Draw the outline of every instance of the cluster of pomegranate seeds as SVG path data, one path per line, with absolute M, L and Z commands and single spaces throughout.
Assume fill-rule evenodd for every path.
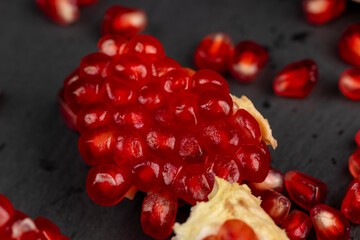
M 69 25 L 75 22 L 79 17 L 79 7 L 77 3 L 77 0 L 36 0 L 36 3 L 41 10 L 52 20 L 58 24 L 61 25 L 65 25 L 63 26 Z
M 273 85 L 274 92 L 279 96 L 297 98 L 304 98 L 310 94 L 318 80 L 318 66 L 312 59 L 306 59 L 301 61 L 293 63 L 288 65 L 277 74 L 274 80 Z
M 302 212 L 297 210 L 293 210 L 285 219 L 281 225 L 281 228 L 285 230 L 287 235 L 288 236 L 290 240 L 305 240 L 307 237 L 312 227 L 312 222 L 309 216 L 306 214 Z
M 303 0 L 303 8 L 306 18 L 310 23 L 315 24 L 323 24 L 328 22 L 338 17 L 344 12 L 346 5 L 346 0 Z
M 354 69 L 345 70 L 347 71 L 343 72 L 338 83 L 340 91 L 344 94 L 343 95 L 350 99 L 355 101 L 359 101 L 360 99 L 360 68 L 352 68 Z
M 59 228 L 53 223 L 47 219 L 42 217 L 37 217 L 34 221 L 20 211 L 14 209 L 11 203 L 5 196 L 0 194 L 0 239 L 5 240 L 66 240 L 70 239 L 61 234 Z
M 218 232 L 217 235 L 211 235 L 203 239 L 204 240 L 238 240 L 236 239 L 243 240 L 258 240 L 258 239 L 255 233 L 251 227 L 244 222 L 240 220 L 236 219 L 231 219 L 223 223 Z
M 129 39 L 142 31 L 146 28 L 147 24 L 147 15 L 143 10 L 139 9 L 131 8 L 120 6 L 113 6 L 108 8 L 105 14 L 102 26 L 103 35 L 110 34 L 117 34 L 122 36 L 127 39 Z
M 200 70 L 196 72 L 190 69 L 183 68 L 173 59 L 166 57 L 162 46 L 157 39 L 146 35 L 136 35 L 128 41 L 115 35 L 106 35 L 99 42 L 99 52 L 90 54 L 83 58 L 78 68 L 64 82 L 64 89 L 61 98 L 61 108 L 66 120 L 75 125 L 81 135 L 79 139 L 79 150 L 85 162 L 94 167 L 89 172 L 87 182 L 87 191 L 92 200 L 101 205 L 108 206 L 116 204 L 134 187 L 150 194 L 144 201 L 141 220 L 144 232 L 155 238 L 161 239 L 169 236 L 175 220 L 178 197 L 193 205 L 200 201 L 206 201 L 208 195 L 212 190 L 216 175 L 229 181 L 240 183 L 244 180 L 257 183 L 263 182 L 269 174 L 271 157 L 268 148 L 261 140 L 261 132 L 259 124 L 252 115 L 242 109 L 235 112 L 232 99 L 229 94 L 229 86 L 222 76 L 211 70 Z M 76 120 L 69 118 L 76 115 Z

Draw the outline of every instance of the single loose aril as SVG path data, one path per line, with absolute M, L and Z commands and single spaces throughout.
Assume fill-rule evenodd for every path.
M 117 34 L 122 36 L 127 39 L 128 39 L 139 33 L 145 29 L 147 25 L 147 17 L 145 12 L 141 9 L 129 8 L 121 6 L 113 6 L 108 8 L 105 14 L 103 22 L 102 29 L 103 35 L 108 34 Z
M 312 227 L 312 222 L 309 216 L 306 214 L 302 212 L 297 210 L 293 210 L 285 219 L 283 223 L 281 224 L 281 228 L 285 230 L 287 235 L 288 236 L 290 240 L 305 240 L 307 237 Z
M 346 0 L 304 0 L 303 3 L 303 9 L 306 17 L 309 22 L 313 24 L 323 24 L 328 22 L 338 17 L 344 12 L 346 4 Z
M 73 23 L 78 19 L 79 15 L 79 9 L 77 4 L 77 0 L 36 0 L 36 3 L 41 10 L 52 20 L 60 25 L 65 25 L 63 26 L 69 25 Z
M 325 202 L 325 200 L 327 193 L 327 185 L 321 181 L 308 175 L 307 175 L 296 170 L 286 172 L 285 177 L 285 185 L 291 199 L 297 204 L 306 210 L 310 210 L 314 206 Z
M 349 170 L 353 177 L 355 178 L 360 177 L 360 148 L 359 148 L 350 156 L 348 164 Z
M 352 100 L 356 101 L 360 101 L 360 69 L 356 68 L 352 69 L 350 69 L 344 72 L 341 76 L 338 85 L 340 90 L 343 94 L 343 95 Z
M 342 213 L 338 210 L 324 204 L 320 204 L 312 208 L 310 212 L 310 216 L 314 226 L 316 233 L 317 239 L 320 240 L 332 239 L 337 240 L 348 240 L 350 236 L 350 224 Z
M 359 47 L 360 43 L 360 24 L 352 24 L 346 29 L 342 35 L 338 45 L 339 53 L 342 59 L 353 66 L 360 67 L 360 51 Z
M 268 53 L 266 49 L 255 42 L 251 41 L 242 41 L 244 42 L 239 42 L 236 46 L 229 59 L 229 70 L 232 76 L 241 82 L 250 82 L 255 79 L 258 74 L 268 61 L 269 57 Z
M 269 215 L 274 221 L 276 224 L 280 225 L 284 220 L 287 216 L 289 212 L 291 207 L 291 203 L 289 199 L 280 193 L 277 192 L 273 190 L 268 190 L 266 191 L 261 193 L 260 195 L 262 202 L 261 201 L 261 206 Z
M 195 66 L 199 69 L 210 69 L 215 71 L 223 75 L 227 70 L 227 65 L 230 53 L 233 49 L 233 43 L 231 38 L 228 34 L 220 32 L 216 32 L 218 33 L 213 33 L 206 36 L 203 39 L 195 50 L 194 59 Z
M 349 221 L 356 224 L 360 224 L 360 178 L 358 177 L 351 183 L 343 200 L 341 207 L 341 211 Z
M 318 66 L 313 60 L 307 59 L 297 62 L 293 63 L 287 66 L 278 73 L 275 78 L 273 83 L 273 87 L 274 91 L 277 95 L 285 97 L 300 98 L 305 98 L 310 94 L 318 80 Z
M 248 182 L 247 184 L 250 188 L 252 192 L 252 194 L 257 195 L 267 190 L 273 190 L 278 192 L 282 192 L 284 188 L 284 176 L 280 171 L 271 168 L 267 176 L 263 182 L 258 183 L 252 182 Z

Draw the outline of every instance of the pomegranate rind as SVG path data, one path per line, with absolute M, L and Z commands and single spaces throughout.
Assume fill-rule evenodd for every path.
M 268 145 L 271 145 L 273 149 L 276 149 L 277 145 L 277 140 L 273 137 L 271 128 L 268 120 L 264 118 L 262 114 L 257 110 L 251 100 L 249 99 L 245 96 L 244 95 L 240 97 L 240 98 L 230 94 L 234 103 L 234 112 L 235 112 L 239 109 L 243 109 L 250 113 L 257 121 L 259 123 L 261 131 L 262 136 L 262 140 Z
M 240 185 L 236 183 L 231 184 L 225 180 L 216 177 L 214 188 L 208 197 L 209 198 L 209 202 L 198 202 L 191 210 L 190 216 L 186 222 L 182 224 L 176 223 L 173 228 L 176 235 L 172 240 L 201 240 L 211 235 L 216 235 L 222 224 L 229 219 L 238 219 L 246 223 L 252 228 L 259 239 L 266 240 L 289 240 L 284 230 L 280 229 L 266 212 L 260 207 L 261 200 L 253 195 L 247 185 Z

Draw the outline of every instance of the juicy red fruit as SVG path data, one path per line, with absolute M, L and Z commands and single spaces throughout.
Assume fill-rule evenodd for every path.
M 318 80 L 318 66 L 313 60 L 307 59 L 301 61 L 290 64 L 280 71 L 276 76 L 273 83 L 273 87 L 274 91 L 277 95 L 285 97 L 300 98 L 305 98 L 310 94 Z
M 108 8 L 105 14 L 102 26 L 103 35 L 108 34 L 117 34 L 122 36 L 128 39 L 139 33 L 145 29 L 147 24 L 147 17 L 145 12 L 140 9 L 130 8 L 119 6 L 113 6 Z
M 223 119 L 227 118 L 233 114 L 233 102 L 229 94 L 225 92 L 223 92 L 216 90 L 209 90 L 204 92 L 199 96 L 197 106 L 198 104 L 199 113 L 200 117 L 205 121 Z
M 14 214 L 14 209 L 11 203 L 5 196 L 0 194 L 0 229 L 4 228 L 10 221 L 12 218 Z
M 246 110 L 242 109 L 238 109 L 232 118 L 232 122 L 239 134 L 242 142 L 244 143 L 257 145 L 260 144 L 261 140 L 261 131 L 260 126 L 256 119 L 249 113 Z
M 344 12 L 346 4 L 346 0 L 304 0 L 303 3 L 303 9 L 306 17 L 309 22 L 313 24 L 323 24 L 328 22 L 338 17 Z
M 77 115 L 76 122 L 76 129 L 81 133 L 92 130 L 99 127 L 103 127 L 109 125 L 111 120 L 110 112 L 110 108 L 106 104 L 98 102 L 87 106 L 81 109 Z
M 142 58 L 147 61 L 152 62 L 158 59 L 165 57 L 165 53 L 162 44 L 155 38 L 151 36 L 147 35 L 138 35 L 133 37 L 132 37 L 127 44 L 125 49 L 126 53 Z
M 350 156 L 348 165 L 350 173 L 351 173 L 354 178 L 360 177 L 360 148 L 359 148 Z
M 262 202 L 261 201 L 261 206 L 269 215 L 274 221 L 278 225 L 282 223 L 286 217 L 287 217 L 291 207 L 291 203 L 289 199 L 283 195 L 275 191 L 271 190 L 267 190 L 267 191 L 261 193 L 260 195 Z
M 217 237 L 220 240 L 234 240 L 238 239 L 245 240 L 258 240 L 258 239 L 255 233 L 251 227 L 244 222 L 240 220 L 236 219 L 231 219 L 233 220 L 229 220 L 225 221 L 219 230 Z
M 242 181 L 242 175 L 241 170 L 237 163 L 237 162 L 234 158 L 226 156 L 208 156 L 205 163 L 207 168 L 217 176 L 226 180 L 231 183 L 241 183 Z
M 321 204 L 312 208 L 310 212 L 310 216 L 314 226 L 318 240 L 334 239 L 335 240 L 345 240 L 349 239 L 350 233 L 350 225 L 349 223 L 341 212 L 329 206 Z
M 338 85 L 340 90 L 343 94 L 343 95 L 352 100 L 356 101 L 360 101 L 360 69 L 356 68 L 352 69 L 350 69 L 345 71 L 341 76 Z
M 340 39 L 338 49 L 339 49 L 339 53 L 342 59 L 353 66 L 360 67 L 360 52 L 359 48 L 360 42 L 360 24 L 352 24 L 345 30 Z
M 194 59 L 195 64 L 198 69 L 211 69 L 221 74 L 225 73 L 227 69 L 227 64 L 230 54 L 233 49 L 233 43 L 229 35 L 221 32 L 216 32 L 218 33 L 213 33 L 206 36 L 203 39 L 195 50 Z
M 341 207 L 341 211 L 345 216 L 348 220 L 356 224 L 360 224 L 360 178 L 356 178 L 350 185 L 344 198 Z
M 297 204 L 306 210 L 310 210 L 314 206 L 325 202 L 327 191 L 327 185 L 321 181 L 317 179 L 295 170 L 286 173 L 285 178 L 285 185 L 291 199 Z
M 310 217 L 306 214 L 302 212 L 297 210 L 293 210 L 286 218 L 283 223 L 282 222 L 281 228 L 285 230 L 287 235 L 288 236 L 290 240 L 305 240 L 307 237 L 312 227 L 312 223 Z
M 263 182 L 259 183 L 249 182 L 247 184 L 250 188 L 252 192 L 252 194 L 257 195 L 267 190 L 273 190 L 278 192 L 282 192 L 284 188 L 284 176 L 280 171 L 271 168 L 268 173 L 268 174 Z
M 36 3 L 41 10 L 52 20 L 60 25 L 65 25 L 63 26 L 69 25 L 73 23 L 78 19 L 79 15 L 79 9 L 77 4 L 77 0 L 36 0 Z
M 109 56 L 113 56 L 120 55 L 123 53 L 127 43 L 127 40 L 123 37 L 119 35 L 115 34 L 106 34 L 108 35 L 104 35 L 99 41 L 98 44 L 98 48 L 100 52 Z
M 236 46 L 229 59 L 229 68 L 231 75 L 241 82 L 250 82 L 255 79 L 258 74 L 265 65 L 269 58 L 267 50 L 258 44 L 252 41 L 242 41 L 244 42 L 239 42 Z
M 229 87 L 227 82 L 225 78 L 220 75 L 216 72 L 212 70 L 206 69 L 205 69 L 197 71 L 193 76 L 192 81 L 192 91 L 197 92 L 202 92 L 208 90 L 214 89 L 218 90 L 222 90 L 227 93 L 229 93 Z
M 360 147 L 360 129 L 355 136 L 355 140 L 356 144 Z
M 133 166 L 130 173 L 130 177 L 131 181 L 134 185 L 137 188 L 144 192 L 151 192 L 161 190 L 161 182 L 162 164 L 161 160 L 156 158 L 151 157 L 149 158 L 139 162 Z

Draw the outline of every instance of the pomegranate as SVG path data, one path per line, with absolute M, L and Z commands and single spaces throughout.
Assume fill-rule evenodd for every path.
M 348 220 L 356 224 L 360 224 L 360 178 L 356 178 L 350 185 L 344 198 L 341 207 L 341 211 L 345 216 Z
M 360 177 L 360 148 L 359 148 L 350 156 L 348 165 L 350 173 L 351 173 L 354 178 Z
M 274 221 L 276 224 L 280 225 L 284 220 L 287 216 L 289 212 L 291 207 L 291 203 L 289 199 L 280 193 L 277 192 L 273 190 L 266 190 L 260 194 L 261 200 L 262 198 L 261 206 L 269 215 Z
M 360 41 L 360 24 L 353 24 L 346 28 L 346 29 L 342 35 L 338 46 L 339 53 L 342 59 L 353 66 L 360 67 L 360 51 L 358 45 L 359 47 Z
M 323 24 L 328 22 L 338 17 L 344 12 L 346 5 L 346 0 L 304 0 L 303 3 L 303 9 L 306 17 L 309 22 L 313 24 Z
M 291 240 L 305 240 L 307 237 L 312 227 L 312 223 L 310 217 L 306 214 L 302 212 L 297 210 L 293 210 L 285 219 L 281 226 L 284 230 L 285 229 L 287 235 L 290 239 Z
M 36 3 L 39 8 L 52 20 L 60 25 L 65 25 L 63 26 L 69 25 L 73 23 L 78 19 L 79 15 L 79 9 L 77 4 L 77 0 L 36 0 Z
M 355 101 L 359 101 L 360 99 L 360 69 L 356 68 L 352 69 L 350 69 L 342 73 L 338 85 L 340 90 L 343 94 L 345 96 L 350 99 Z

